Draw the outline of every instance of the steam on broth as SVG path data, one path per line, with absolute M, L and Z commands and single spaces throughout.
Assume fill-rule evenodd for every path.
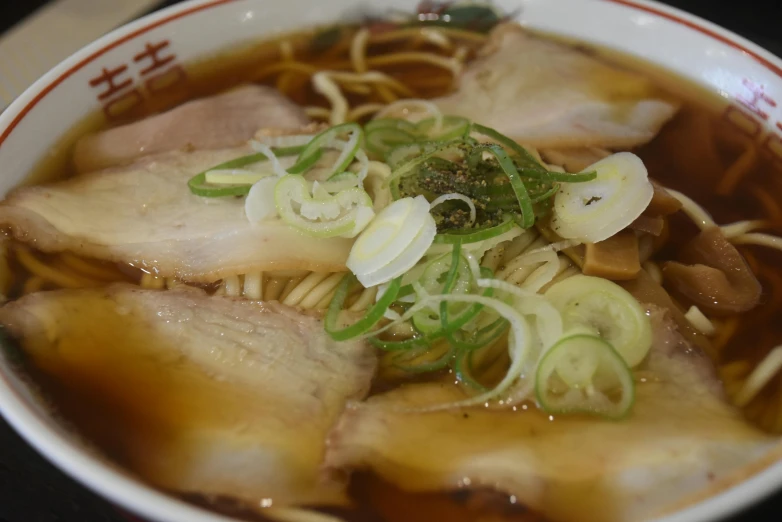
M 0 273 L 8 303 L 0 311 L 0 320 L 26 353 L 27 369 L 58 412 L 85 438 L 147 481 L 199 504 L 245 518 L 315 516 L 296 507 L 317 507 L 324 516 L 357 521 L 510 520 L 628 520 L 668 511 L 671 494 L 681 504 L 737 481 L 748 463 L 778 453 L 774 436 L 782 433 L 781 326 L 772 321 L 782 308 L 780 166 L 718 116 L 714 102 L 691 99 L 692 87 L 625 58 L 566 46 L 525 32 L 485 8 L 451 6 L 468 21 L 428 25 L 377 21 L 290 34 L 192 64 L 186 88 L 149 101 L 112 131 L 125 146 L 135 131 L 144 137 L 161 125 L 172 143 L 151 157 L 120 147 L 93 117 L 69 134 L 33 175 L 35 185 L 17 190 L 0 206 L 0 221 L 10 232 Z M 264 357 L 263 348 L 278 312 L 290 331 L 310 335 L 283 355 Z M 243 121 L 198 142 L 180 128 L 228 123 Z M 289 375 L 296 387 L 257 382 L 266 371 Z M 150 457 L 178 450 L 180 475 Z M 261 467 L 291 474 L 290 482 L 265 483 Z M 294 432 L 311 417 L 311 436 L 285 440 L 279 433 Z M 252 454 L 235 478 L 226 467 L 243 452 Z M 279 410 L 264 410 L 264 400 L 287 405 L 292 422 Z M 324 374 L 306 356 L 311 354 L 334 371 Z M 322 480 L 318 495 L 300 485 Z M 334 373 L 355 378 L 336 385 Z M 692 474 L 687 485 L 671 478 Z

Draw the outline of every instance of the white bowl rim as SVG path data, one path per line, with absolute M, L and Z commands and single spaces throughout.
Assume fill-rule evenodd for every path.
M 236 520 L 194 506 L 163 493 L 103 464 L 58 433 L 39 416 L 27 398 L 18 392 L 8 376 L 0 369 L 0 412 L 14 429 L 40 453 L 71 477 L 119 506 L 151 521 L 170 522 L 236 522 Z M 141 34 L 194 13 L 231 3 L 237 0 L 188 0 L 150 14 L 114 30 L 76 52 L 53 68 L 27 89 L 0 114 L 0 147 L 39 101 L 71 75 L 104 54 Z M 782 488 L 782 461 L 777 461 L 746 480 L 699 503 L 659 519 L 655 522 L 695 522 L 719 519 L 733 515 Z M 624 6 L 660 17 L 698 32 L 740 51 L 782 79 L 782 59 L 751 41 L 702 18 L 653 0 L 593 0 Z

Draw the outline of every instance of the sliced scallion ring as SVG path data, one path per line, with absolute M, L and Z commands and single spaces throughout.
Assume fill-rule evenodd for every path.
M 331 194 L 339 192 L 343 190 L 360 186 L 358 175 L 351 172 L 343 172 L 333 176 L 325 181 L 319 182 L 319 187 Z
M 404 352 L 397 352 L 390 356 L 394 367 L 409 373 L 426 373 L 441 370 L 447 367 L 453 358 L 455 352 L 454 348 L 446 343 L 444 343 L 435 349 L 429 347 L 417 348 Z
M 262 153 L 255 153 L 231 160 L 218 165 L 204 171 L 192 177 L 188 182 L 188 186 L 193 194 L 203 197 L 215 197 L 242 196 L 248 194 L 253 183 L 222 184 L 218 185 L 207 182 L 207 173 L 216 171 L 241 169 L 249 165 L 268 159 L 266 155 Z M 279 157 L 291 156 L 297 154 L 305 148 L 297 146 L 293 147 L 272 148 L 272 151 Z
M 535 222 L 535 217 L 530 196 L 513 162 L 504 150 L 499 145 L 490 145 L 482 149 L 495 156 L 498 163 L 502 170 L 508 178 L 512 189 L 517 198 L 521 214 L 520 226 L 525 229 L 533 226 Z
M 382 210 L 356 240 L 347 259 L 346 265 L 366 288 L 381 284 L 405 273 L 418 263 L 430 246 L 436 233 L 436 225 L 429 211 L 429 203 L 422 195 L 415 198 L 405 198 L 397 200 Z
M 211 184 L 206 181 L 206 173 L 211 171 L 224 170 L 239 169 L 268 158 L 263 153 L 255 153 L 228 161 L 208 169 L 192 177 L 188 182 L 188 186 L 193 194 L 203 197 L 215 197 L 238 196 L 246 195 L 250 191 L 251 184 L 244 183 L 235 185 L 217 185 Z
M 368 150 L 377 156 L 384 158 L 388 152 L 397 146 L 416 142 L 416 136 L 398 128 L 390 127 L 377 128 L 367 131 L 366 136 L 366 145 Z
M 516 222 L 513 219 L 507 218 L 500 224 L 495 226 L 475 229 L 467 229 L 459 231 L 450 231 L 446 233 L 442 233 L 435 236 L 434 243 L 439 244 L 454 244 L 458 242 L 464 244 L 475 243 L 496 237 L 508 232 L 517 226 Z
M 363 131 L 360 125 L 352 122 L 331 127 L 316 135 L 304 148 L 300 153 L 295 164 L 288 170 L 289 173 L 298 174 L 306 172 L 311 166 L 315 164 L 323 153 L 323 150 L 331 146 L 338 137 L 344 134 L 349 134 L 348 144 L 343 148 L 342 152 L 332 168 L 328 176 L 345 171 L 347 167 L 353 160 L 363 137 Z
M 645 358 L 652 344 L 652 332 L 650 320 L 644 309 L 632 295 L 617 284 L 602 278 L 583 275 L 576 275 L 551 286 L 544 294 L 546 299 L 561 313 L 566 329 L 585 327 L 592 329 L 613 346 L 630 368 L 635 367 Z
M 525 148 L 510 138 L 491 128 L 476 123 L 472 123 L 472 130 L 493 140 L 500 145 L 512 151 L 518 161 L 525 167 L 543 172 L 547 171 Z
M 366 133 L 379 129 L 395 129 L 403 131 L 411 135 L 415 135 L 417 131 L 416 125 L 406 120 L 394 118 L 380 118 L 369 121 L 364 127 Z
M 640 158 L 629 152 L 620 152 L 607 157 L 590 166 L 585 170 L 596 172 L 596 178 L 590 181 L 564 184 L 554 198 L 553 213 L 551 228 L 562 237 L 590 243 L 600 242 L 614 235 L 627 227 L 645 210 L 652 198 L 654 190 L 648 178 L 647 170 Z
M 632 406 L 635 398 L 634 381 L 632 373 L 622 358 L 611 345 L 599 337 L 579 334 L 567 337 L 559 341 L 547 351 L 539 363 L 536 372 L 535 388 L 537 401 L 546 412 L 555 414 L 582 413 L 602 416 L 616 419 L 625 416 Z M 568 384 L 559 374 L 562 370 L 573 376 L 579 376 L 580 383 L 576 385 Z
M 339 315 L 342 310 L 351 286 L 356 282 L 356 278 L 351 274 L 346 274 L 337 289 L 335 294 L 330 303 L 324 322 L 326 332 L 335 340 L 344 341 L 358 337 L 367 332 L 382 319 L 384 313 L 396 299 L 401 286 L 401 278 L 397 278 L 391 281 L 384 293 L 359 321 L 351 325 L 341 329 L 337 326 Z
M 253 171 L 241 169 L 233 169 L 229 170 L 211 170 L 205 172 L 205 183 L 215 185 L 251 185 L 267 177 L 274 175 L 271 173 L 253 172 Z
M 456 116 L 444 116 L 442 120 L 441 128 L 439 130 L 435 129 L 436 118 L 428 118 L 420 121 L 416 124 L 416 128 L 418 135 L 424 137 L 424 139 L 434 141 L 446 141 L 465 137 L 470 131 L 471 122 L 465 118 Z
M 450 293 L 465 294 L 469 293 L 473 283 L 469 265 L 461 254 L 461 244 L 457 243 L 453 246 L 452 253 L 441 256 L 429 262 L 420 280 L 421 285 L 428 294 L 446 294 Z M 447 313 L 449 305 L 452 311 L 457 311 L 456 308 L 462 309 L 467 305 L 442 302 L 438 312 L 431 308 L 422 310 L 413 316 L 413 323 L 417 330 L 425 334 L 429 334 L 448 327 Z
M 363 189 L 357 187 L 343 190 L 332 196 L 315 199 L 311 196 L 309 182 L 300 176 L 289 174 L 279 179 L 274 190 L 275 204 L 279 215 L 286 223 L 310 235 L 317 237 L 355 237 L 369 222 L 374 216 L 371 198 Z

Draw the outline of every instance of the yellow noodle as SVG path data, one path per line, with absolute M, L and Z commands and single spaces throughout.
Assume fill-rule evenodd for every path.
M 306 114 L 309 118 L 324 120 L 329 120 L 332 112 L 328 109 L 320 107 L 307 107 L 304 109 Z
M 255 272 L 251 273 L 245 274 L 243 280 L 243 295 L 250 299 L 257 300 L 261 300 L 263 296 L 263 272 Z
M 42 262 L 38 259 L 25 247 L 16 247 L 16 258 L 28 272 L 56 285 L 65 288 L 80 288 L 98 285 L 96 281 L 77 274 L 59 270 Z
M 164 278 L 164 280 L 166 289 L 172 289 L 184 286 L 188 286 L 185 283 L 172 277 Z
M 336 288 L 330 292 L 323 297 L 315 306 L 311 307 L 311 309 L 316 310 L 326 310 L 331 302 L 333 298 L 336 293 Z
M 749 362 L 745 360 L 737 360 L 725 364 L 720 367 L 720 374 L 723 379 L 728 380 L 740 380 L 745 378 L 751 370 L 751 366 Z
M 279 270 L 268 272 L 267 275 L 270 278 L 286 279 L 297 278 L 304 278 L 311 272 L 307 270 L 292 270 Z
M 276 81 L 276 87 L 278 91 L 285 94 L 291 91 L 291 83 L 296 79 L 296 74 L 292 72 L 288 71 L 283 73 L 279 75 Z
M 373 87 L 369 85 L 361 83 L 346 83 L 341 85 L 341 89 L 345 92 L 358 95 L 369 96 L 373 91 Z
M 96 279 L 101 279 L 107 281 L 116 281 L 124 279 L 123 275 L 117 269 L 102 265 L 97 262 L 91 262 L 67 252 L 63 252 L 59 257 L 62 262 L 77 272 L 89 277 Z
M 280 50 L 280 59 L 286 62 L 293 61 L 294 57 L 294 49 L 292 44 L 289 40 L 285 40 L 280 42 L 279 46 Z
M 424 63 L 448 70 L 453 74 L 458 74 L 462 68 L 462 64 L 457 60 L 453 58 L 445 58 L 433 53 L 421 52 L 399 52 L 368 58 L 366 61 L 369 66 L 374 68 L 394 65 Z
M 368 83 L 384 85 L 401 95 L 408 97 L 415 97 L 415 93 L 405 85 L 394 78 L 380 71 L 370 71 L 362 73 L 335 71 L 329 71 L 326 73 L 333 77 L 335 81 L 342 83 Z
M 328 278 L 330 277 L 330 273 L 316 272 L 312 272 L 306 277 L 288 291 L 287 286 L 281 301 L 285 304 L 291 306 L 296 306 L 300 304 L 309 293 Z
M 767 191 L 757 186 L 753 186 L 750 190 L 753 195 L 758 201 L 765 211 L 766 215 L 771 221 L 778 222 L 782 221 L 782 209 L 776 199 L 771 196 Z
M 652 261 L 647 261 L 643 263 L 643 267 L 649 274 L 656 283 L 662 284 L 663 280 L 663 274 L 658 264 Z
M 242 295 L 242 286 L 240 280 L 238 276 L 235 275 L 224 278 L 223 284 L 225 288 L 227 296 L 237 297 Z
M 544 293 L 553 285 L 559 282 L 581 273 L 580 269 L 572 264 L 568 258 L 564 256 L 559 256 L 560 262 L 564 261 L 568 262 L 566 268 L 558 273 L 550 282 L 545 285 L 540 289 L 540 293 Z
M 452 55 L 452 59 L 453 59 L 463 64 L 467 57 L 469 53 L 469 49 L 464 46 L 459 46 Z
M 502 260 L 506 246 L 506 243 L 502 243 L 492 248 L 485 253 L 481 262 L 481 266 L 488 268 L 494 272 L 496 272 Z
M 287 279 L 272 278 L 267 282 L 264 294 L 264 301 L 271 301 L 278 300 L 286 285 Z
M 283 290 L 279 297 L 279 301 L 284 303 L 287 298 L 298 286 L 305 278 L 312 274 L 312 271 L 306 276 L 302 277 L 298 277 L 292 278 L 287 281 Z
M 341 273 L 334 273 L 330 275 L 308 291 L 298 304 L 301 307 L 307 309 L 315 308 L 319 303 L 327 297 L 335 292 L 336 288 L 342 280 L 345 274 L 340 272 Z
M 361 28 L 353 37 L 350 48 L 350 57 L 353 68 L 356 72 L 362 73 L 367 71 L 368 69 L 366 57 L 366 50 L 369 37 L 369 30 L 365 28 Z
M 403 79 L 399 78 L 402 81 L 412 89 L 418 90 L 433 89 L 441 89 L 450 87 L 454 83 L 454 78 L 451 76 L 442 76 L 434 75 L 430 76 L 418 75 L 417 76 Z
M 543 238 L 539 238 L 527 245 L 527 247 L 505 264 L 505 265 L 496 275 L 497 278 L 501 280 L 509 280 L 517 270 L 522 272 L 522 274 L 515 275 L 513 283 L 517 279 L 522 281 L 534 271 L 536 265 L 527 264 L 526 260 L 520 255 L 529 250 L 544 246 L 548 243 Z
M 42 289 L 46 282 L 46 280 L 38 276 L 34 276 L 29 278 L 25 282 L 22 293 L 25 295 L 36 292 Z
M 370 35 L 370 44 L 377 44 L 388 43 L 397 40 L 404 40 L 419 35 L 423 32 L 437 32 L 446 37 L 471 41 L 477 43 L 481 43 L 485 41 L 487 37 L 483 34 L 454 28 L 443 27 L 441 28 L 404 28 Z
M 140 282 L 140 287 L 148 289 L 161 289 L 165 287 L 165 279 L 161 278 L 149 273 L 144 272 L 142 275 Z
M 394 102 L 399 99 L 390 88 L 382 84 L 378 84 L 375 88 L 379 96 L 385 103 L 389 104 Z
M 732 316 L 724 321 L 718 331 L 712 343 L 715 350 L 719 352 L 723 348 L 725 347 L 738 328 L 739 320 L 737 316 Z
M 347 121 L 352 122 L 359 121 L 365 117 L 378 112 L 383 109 L 384 105 L 375 103 L 367 103 L 358 106 L 350 110 L 347 117 Z
M 349 311 L 360 311 L 368 309 L 375 301 L 376 296 L 378 291 L 377 287 L 371 287 L 363 290 L 356 301 L 349 307 Z
M 729 195 L 733 193 L 737 187 L 750 172 L 754 166 L 758 156 L 756 147 L 750 143 L 744 152 L 739 157 L 724 173 L 715 190 L 716 193 L 722 195 Z
M 537 231 L 531 229 L 520 235 L 515 238 L 504 247 L 502 258 L 502 262 L 498 268 L 503 269 L 507 266 L 508 263 L 528 249 L 539 237 Z
M 253 81 L 259 81 L 278 73 L 288 71 L 294 72 L 311 76 L 320 71 L 317 67 L 301 62 L 294 61 L 292 62 L 279 62 L 265 67 L 257 72 Z

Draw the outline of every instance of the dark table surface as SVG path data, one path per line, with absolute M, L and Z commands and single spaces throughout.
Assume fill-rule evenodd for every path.
M 0 522 L 127 522 L 114 508 L 73 481 L 38 455 L 0 418 Z M 745 0 L 739 4 L 732 2 L 719 3 L 715 0 L 669 0 L 665 3 L 684 9 L 732 30 L 782 56 L 782 0 Z M 43 0 L 0 0 L 0 34 L 47 1 Z M 779 522 L 782 518 L 782 491 L 775 496 L 729 522 Z M 175 4 L 174 0 L 161 2 L 160 6 Z

